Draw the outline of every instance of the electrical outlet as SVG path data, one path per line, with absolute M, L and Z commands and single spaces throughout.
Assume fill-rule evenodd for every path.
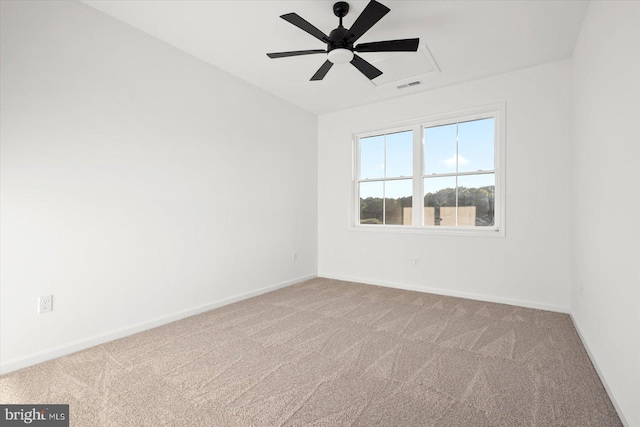
M 420 261 L 419 258 L 413 258 L 413 266 L 417 267 L 418 266 L 420 265 Z
M 52 295 L 46 295 L 44 296 L 40 296 L 38 299 L 38 314 L 41 314 L 52 311 Z
M 293 252 L 292 255 L 292 261 L 294 262 L 298 260 L 298 254 L 295 252 Z
M 584 287 L 582 282 L 580 282 L 579 291 L 581 299 L 582 298 L 584 298 Z

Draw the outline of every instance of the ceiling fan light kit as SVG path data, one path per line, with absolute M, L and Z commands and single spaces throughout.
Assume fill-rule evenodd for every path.
M 352 61 L 354 57 L 353 51 L 343 48 L 337 48 L 330 51 L 327 56 L 329 61 L 335 64 L 342 64 L 347 63 Z
M 330 32 L 328 36 L 295 13 L 288 13 L 280 17 L 326 44 L 326 50 L 319 49 L 270 53 L 266 54 L 272 59 L 313 54 L 326 54 L 327 58 L 325 62 L 311 78 L 312 81 L 322 80 L 334 64 L 350 63 L 363 74 L 371 80 L 383 74 L 381 71 L 355 53 L 386 52 L 416 52 L 419 48 L 419 38 L 382 41 L 354 45 L 357 40 L 391 10 L 377 1 L 371 0 L 350 28 L 345 28 L 342 23 L 349 10 L 349 5 L 345 2 L 338 2 L 333 5 L 333 12 L 339 19 L 339 26 Z

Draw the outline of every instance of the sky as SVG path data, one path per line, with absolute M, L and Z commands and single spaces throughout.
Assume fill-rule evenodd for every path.
M 465 172 L 494 169 L 494 118 L 478 120 L 428 128 L 424 129 L 424 157 L 423 162 L 425 175 L 448 173 Z M 412 196 L 412 130 L 391 134 L 364 138 L 360 138 L 360 151 L 361 157 L 360 178 L 408 177 L 406 180 L 394 181 L 360 183 L 360 197 L 382 197 L 384 188 L 385 196 L 391 198 Z M 424 179 L 425 193 L 437 191 L 443 188 L 455 188 L 455 177 L 434 177 Z M 458 185 L 468 187 L 480 187 L 494 184 L 494 175 L 483 175 L 458 177 Z

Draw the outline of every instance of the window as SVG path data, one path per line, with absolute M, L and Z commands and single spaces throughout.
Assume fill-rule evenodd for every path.
M 355 187 L 356 201 L 355 226 L 360 229 L 406 230 L 431 232 L 504 235 L 504 185 L 503 180 L 504 104 L 419 120 L 416 122 L 386 130 L 355 135 L 356 172 Z
M 382 224 L 405 225 L 404 212 L 412 207 L 413 187 L 413 165 L 412 161 L 413 143 L 413 134 L 412 130 L 360 138 L 360 177 L 359 181 L 360 207 L 360 224 Z

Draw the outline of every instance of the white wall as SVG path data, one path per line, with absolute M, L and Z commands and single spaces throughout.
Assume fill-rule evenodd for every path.
M 571 64 L 567 61 L 554 63 L 408 96 L 363 107 L 319 116 L 319 202 L 319 275 L 470 297 L 566 311 L 570 304 L 569 232 L 570 164 L 572 159 L 569 137 L 570 126 Z M 352 134 L 411 118 L 451 112 L 506 101 L 506 238 L 452 236 L 355 231 L 349 230 L 352 183 Z M 414 267 L 411 260 L 420 257 L 420 267 Z
M 0 361 L 5 371 L 203 309 L 230 298 L 315 275 L 317 268 L 317 209 L 316 204 L 317 118 L 197 59 L 78 2 L 2 2 L 1 134 L 2 150 L 2 259 Z M 37 296 L 54 294 L 54 312 L 36 315 Z M 298 262 L 292 262 L 292 251 L 298 252 Z
M 574 155 L 572 233 L 573 272 L 572 313 L 577 326 L 603 377 L 613 398 L 631 426 L 640 426 L 640 235 L 638 224 L 640 211 L 640 2 L 591 2 L 574 54 L 574 122 L 573 149 Z

